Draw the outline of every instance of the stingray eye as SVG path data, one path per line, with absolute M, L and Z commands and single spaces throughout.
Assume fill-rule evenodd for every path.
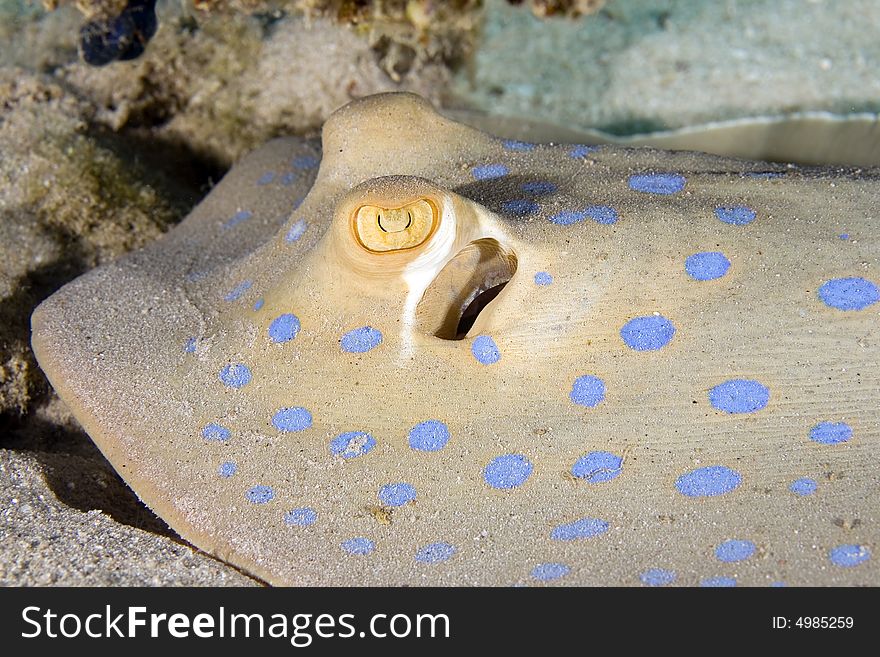
M 373 252 L 384 252 L 405 250 L 420 246 L 432 235 L 439 222 L 439 213 L 435 204 L 427 199 L 421 199 L 398 208 L 389 208 L 370 205 L 362 206 L 354 213 L 354 229 L 359 243 L 366 249 Z

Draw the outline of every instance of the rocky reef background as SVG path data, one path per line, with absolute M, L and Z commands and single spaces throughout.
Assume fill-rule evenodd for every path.
M 177 223 L 239 157 L 276 134 L 315 134 L 331 111 L 355 98 L 382 91 L 414 90 L 438 105 L 577 128 L 597 127 L 618 134 L 680 127 L 716 120 L 820 110 L 842 114 L 880 110 L 880 3 L 864 0 L 663 0 L 483 1 L 385 0 L 205 0 L 157 3 L 158 29 L 137 58 L 96 67 L 83 62 L 81 26 L 111 20 L 130 6 L 130 0 L 52 0 L 45 5 L 27 0 L 0 0 L 0 584 L 248 584 L 254 581 L 186 545 L 135 498 L 53 394 L 29 350 L 30 311 L 57 288 L 88 269 L 147 243 Z

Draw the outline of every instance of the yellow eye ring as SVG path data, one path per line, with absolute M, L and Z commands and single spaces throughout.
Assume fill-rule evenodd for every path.
M 434 233 L 439 223 L 440 217 L 437 205 L 429 199 L 423 198 L 404 205 L 395 207 L 386 207 L 374 205 L 362 205 L 352 215 L 352 227 L 357 241 L 365 250 L 376 253 L 396 252 L 415 248 L 425 243 Z

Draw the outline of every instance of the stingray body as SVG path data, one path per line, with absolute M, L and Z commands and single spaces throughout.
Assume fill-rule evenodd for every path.
M 803 170 L 688 153 L 504 141 L 441 117 L 418 97 L 400 94 L 364 98 L 336 112 L 324 127 L 322 144 L 289 138 L 271 142 L 234 167 L 182 224 L 151 246 L 75 280 L 41 305 L 33 317 L 34 347 L 53 384 L 116 469 L 149 506 L 193 544 L 274 584 L 398 585 L 629 584 L 880 584 L 876 555 L 880 517 L 880 216 L 878 171 Z

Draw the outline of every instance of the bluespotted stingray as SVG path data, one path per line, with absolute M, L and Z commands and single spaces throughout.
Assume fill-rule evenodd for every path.
M 180 225 L 150 246 L 76 279 L 42 304 L 33 316 L 33 344 L 43 369 L 107 458 L 143 501 L 192 544 L 273 584 L 378 585 L 663 585 L 880 584 L 877 554 L 880 513 L 880 177 L 877 170 L 801 169 L 681 152 L 504 141 L 442 117 L 416 95 L 391 94 L 363 98 L 335 112 L 325 125 L 321 143 L 289 137 L 271 142 L 238 163 Z

